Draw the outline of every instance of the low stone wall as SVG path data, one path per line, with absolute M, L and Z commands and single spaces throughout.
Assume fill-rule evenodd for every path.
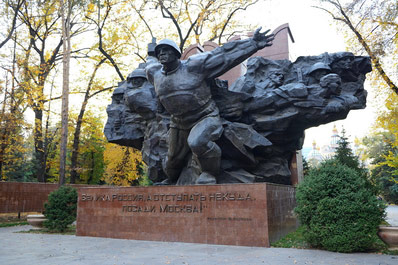
M 58 184 L 46 183 L 37 183 L 15 182 L 0 182 L 0 213 L 32 212 L 43 212 L 44 208 L 44 204 L 47 200 L 49 193 L 58 188 Z M 78 189 L 82 187 L 86 187 L 89 185 L 70 185 Z
M 295 206 L 295 187 L 265 183 L 255 184 L 201 185 L 191 186 L 163 186 L 141 187 L 111 187 L 79 188 L 77 223 L 77 236 L 92 236 L 144 240 L 180 242 L 269 247 L 271 243 L 297 227 L 297 222 L 293 215 L 293 210 Z

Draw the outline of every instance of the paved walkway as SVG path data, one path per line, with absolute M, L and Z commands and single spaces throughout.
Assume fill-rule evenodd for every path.
M 97 264 L 106 265 L 110 264 L 157 265 L 161 264 L 182 265 L 234 264 L 251 265 L 261 264 L 266 265 L 346 265 L 398 265 L 398 256 L 360 253 L 345 254 L 316 250 L 308 250 L 273 248 L 241 247 L 182 243 L 170 243 L 102 238 L 86 237 L 78 237 L 70 235 L 57 235 L 22 233 L 15 233 L 16 231 L 29 230 L 32 226 L 20 226 L 18 227 L 0 228 L 0 265 L 11 265 L 15 264 L 22 265 L 28 264 L 53 265 L 64 264 L 83 265 Z
M 70 235 L 58 235 L 23 233 L 15 233 L 19 231 L 28 230 L 34 227 L 26 226 L 0 228 L 0 265 L 33 265 L 37 264 L 44 265 L 62 265 L 66 264 L 87 265 L 95 264 L 108 265 L 130 264 L 135 265 L 157 265 L 161 264 L 182 265 L 192 265 L 231 264 L 254 265 L 258 264 L 267 265 L 349 265 L 398 265 L 398 256 L 362 253 L 346 254 L 317 250 L 306 250 L 294 249 L 227 246 L 198 244 L 143 241 L 87 237 L 78 237 Z M 389 206 L 387 210 L 387 221 L 392 225 L 398 225 L 398 206 Z

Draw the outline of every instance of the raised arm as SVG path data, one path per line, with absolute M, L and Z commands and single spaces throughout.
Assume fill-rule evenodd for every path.
M 271 46 L 274 39 L 274 34 L 271 34 L 267 35 L 267 33 L 271 30 L 268 30 L 262 33 L 260 32 L 261 28 L 261 27 L 257 29 L 256 30 L 252 38 L 256 43 L 258 49 L 262 49 L 268 46 Z
M 262 33 L 260 32 L 261 28 L 258 28 L 255 32 L 252 38 L 250 38 L 243 40 L 231 41 L 209 52 L 192 56 L 188 61 L 188 66 L 197 71 L 205 74 L 209 78 L 217 77 L 221 75 L 244 61 L 259 50 L 267 46 L 271 46 L 274 38 L 274 34 L 267 35 L 268 31 Z

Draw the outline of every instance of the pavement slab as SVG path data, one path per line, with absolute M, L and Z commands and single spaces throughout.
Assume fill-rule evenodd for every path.
M 363 253 L 354 253 L 348 254 L 317 250 L 285 248 L 270 248 L 248 247 L 200 244 L 130 240 L 92 237 L 78 237 L 71 235 L 16 233 L 19 231 L 28 230 L 34 227 L 26 226 L 0 228 L 0 264 L 9 265 L 25 264 L 56 265 L 60 264 L 87 265 L 95 264 L 114 265 L 124 264 L 143 265 L 158 265 L 162 264 L 183 265 L 210 265 L 214 264 L 249 265 L 263 264 L 268 265 L 311 265 L 398 265 L 398 256 Z

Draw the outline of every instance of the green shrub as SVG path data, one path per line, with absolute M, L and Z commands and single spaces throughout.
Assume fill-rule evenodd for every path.
M 68 225 L 72 224 L 76 220 L 77 208 L 77 192 L 75 188 L 65 186 L 61 186 L 59 189 L 54 191 L 50 193 L 48 199 L 48 203 L 44 204 L 45 211 L 44 214 L 48 220 L 44 222 L 44 226 L 49 229 L 55 231 L 63 232 L 67 229 Z
M 373 192 L 369 189 L 369 185 L 359 172 L 344 165 L 339 164 L 336 160 L 330 160 L 325 162 L 317 169 L 312 169 L 301 184 L 298 186 L 296 195 L 297 201 L 297 206 L 295 210 L 301 223 L 304 228 L 304 238 L 311 246 L 322 248 L 332 251 L 343 252 L 363 251 L 371 248 L 374 242 L 379 223 L 383 222 L 385 206 L 382 201 L 377 200 Z

